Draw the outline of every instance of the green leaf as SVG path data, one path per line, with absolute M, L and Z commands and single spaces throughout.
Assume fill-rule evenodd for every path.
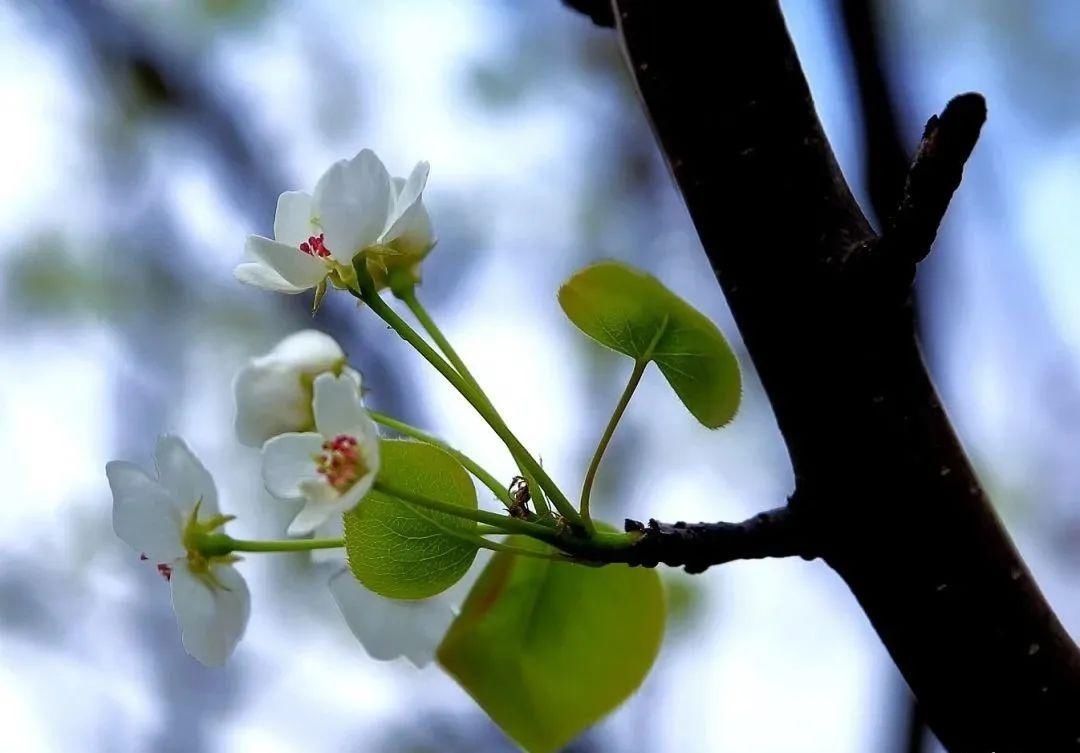
M 476 522 L 407 504 L 373 491 L 345 516 L 345 546 L 350 568 L 357 579 L 370 590 L 387 597 L 401 599 L 420 599 L 433 596 L 447 589 L 463 577 L 476 557 L 477 545 L 452 535 L 476 536 Z M 455 458 L 442 449 L 427 443 L 389 439 L 380 441 L 381 466 L 378 479 L 395 488 L 475 510 L 478 505 L 472 480 Z
M 641 684 L 657 655 L 664 630 L 665 604 L 659 577 L 654 570 L 616 565 L 593 567 L 528 558 L 500 552 L 488 563 L 438 650 L 439 662 L 503 730 L 529 753 L 555 752 L 628 698 Z M 512 537 L 513 545 L 543 551 L 550 548 L 528 537 Z
M 720 427 L 734 418 L 741 396 L 741 379 L 736 356 L 715 324 L 665 287 L 654 277 L 618 262 L 604 261 L 585 267 L 568 279 L 559 290 L 559 302 L 569 319 L 586 334 L 601 344 L 636 360 L 655 362 L 679 398 L 700 423 L 710 428 Z

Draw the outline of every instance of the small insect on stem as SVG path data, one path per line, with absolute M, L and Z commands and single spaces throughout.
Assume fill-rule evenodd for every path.
M 531 518 L 533 514 L 529 508 L 528 504 L 532 498 L 527 480 L 521 476 L 515 476 L 512 480 L 509 486 L 508 491 L 513 503 L 508 511 L 511 516 L 516 518 L 527 519 Z
M 559 515 L 555 515 L 555 528 L 559 535 L 564 536 L 573 532 L 573 528 L 568 520 L 563 516 Z

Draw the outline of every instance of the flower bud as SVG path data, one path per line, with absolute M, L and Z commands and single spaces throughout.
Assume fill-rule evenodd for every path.
M 238 440 L 247 446 L 260 447 L 267 439 L 288 432 L 305 432 L 314 427 L 312 405 L 314 379 L 322 373 L 345 374 L 351 377 L 360 389 L 360 375 L 346 366 L 345 353 L 333 338 L 317 330 L 304 330 L 285 337 L 267 354 L 254 358 L 238 372 L 234 384 L 236 407 L 235 427 Z

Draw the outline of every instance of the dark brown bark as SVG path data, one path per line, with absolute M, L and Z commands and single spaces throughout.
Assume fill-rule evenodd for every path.
M 812 99 L 775 0 L 728 4 L 614 0 L 619 34 L 651 122 L 778 418 L 795 469 L 796 487 L 790 503 L 817 552 L 849 585 L 922 705 L 931 726 L 950 751 L 1080 751 L 1080 653 L 1046 602 L 991 507 L 948 421 L 924 367 L 915 336 L 909 300 L 915 262 L 926 254 L 984 117 L 981 96 L 954 99 L 940 119 L 931 121 L 895 221 L 883 239 L 876 236 L 852 197 L 817 118 Z
M 871 212 L 877 220 L 876 227 L 885 228 L 898 207 L 905 184 L 910 158 L 902 137 L 895 96 L 882 42 L 884 0 L 839 0 L 836 6 L 843 23 L 845 44 L 850 58 L 850 68 L 854 74 L 861 122 L 863 179 L 869 198 Z M 906 686 L 895 692 L 897 717 L 897 752 L 920 753 L 929 750 L 931 737 L 916 699 Z M 912 293 L 912 305 L 917 336 L 922 340 L 927 331 L 926 319 L 922 317 L 926 271 L 922 269 Z M 932 374 L 934 364 L 927 359 Z
M 689 524 L 684 522 L 669 524 L 651 520 L 646 524 L 627 519 L 626 530 L 643 532 L 643 538 L 629 550 L 617 550 L 618 561 L 625 561 L 634 566 L 654 567 L 660 564 L 684 568 L 687 573 L 700 573 L 712 566 L 738 560 L 798 556 L 814 559 L 813 546 L 807 530 L 791 507 L 786 507 L 764 512 L 739 523 L 718 522 Z

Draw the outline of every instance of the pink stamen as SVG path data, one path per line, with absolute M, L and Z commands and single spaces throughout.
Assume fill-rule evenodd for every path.
M 317 236 L 310 236 L 307 241 L 303 242 L 299 245 L 299 250 L 308 255 L 319 258 L 325 258 L 330 256 L 330 251 L 326 248 L 324 240 L 324 233 Z
M 330 485 L 339 492 L 345 492 L 365 472 L 357 447 L 358 443 L 355 437 L 347 435 L 339 435 L 332 440 L 325 441 L 322 446 L 324 452 L 316 461 L 317 471 L 324 476 Z

